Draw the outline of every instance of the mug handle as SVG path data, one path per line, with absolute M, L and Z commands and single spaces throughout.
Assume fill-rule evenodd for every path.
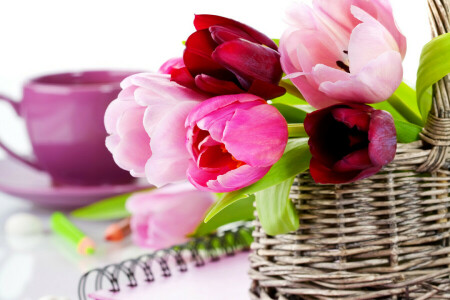
M 16 153 L 8 147 L 1 141 L 0 142 L 0 148 L 4 150 L 8 155 L 17 160 L 37 170 L 43 170 L 41 166 L 39 166 L 37 162 L 27 159 L 20 155 Z M 17 114 L 17 115 L 21 117 L 21 107 L 20 102 L 17 102 L 8 97 L 1 94 L 0 95 L 0 101 L 4 101 L 9 104 L 10 104 Z

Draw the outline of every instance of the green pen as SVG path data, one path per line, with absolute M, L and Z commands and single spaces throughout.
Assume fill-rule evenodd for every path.
M 69 241 L 76 246 L 77 252 L 83 255 L 90 255 L 94 254 L 95 250 L 95 246 L 94 242 L 81 231 L 71 222 L 67 218 L 62 212 L 56 212 L 51 215 L 50 223 L 52 230 Z

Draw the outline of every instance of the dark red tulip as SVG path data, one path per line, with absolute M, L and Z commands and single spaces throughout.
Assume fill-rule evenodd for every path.
M 310 173 L 316 183 L 329 184 L 336 184 L 347 183 L 366 178 L 376 173 L 385 165 L 393 160 L 396 152 L 396 131 L 392 117 L 387 111 L 376 110 L 369 106 L 358 104 L 345 104 L 332 106 L 309 113 L 304 122 L 305 129 L 310 138 L 309 143 L 312 158 L 310 164 Z
M 197 31 L 190 35 L 186 42 L 186 47 L 183 57 L 185 67 L 177 69 L 171 72 L 172 80 L 186 87 L 195 88 L 212 95 L 220 95 L 244 93 L 250 93 L 266 99 L 272 99 L 285 94 L 285 89 L 278 85 L 282 75 L 280 56 L 276 44 L 265 35 L 246 25 L 228 18 L 212 15 L 195 15 L 194 25 Z

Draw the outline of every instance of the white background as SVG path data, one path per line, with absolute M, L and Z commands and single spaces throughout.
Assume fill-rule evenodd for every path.
M 286 26 L 283 21 L 284 11 L 292 0 L 239 0 L 217 1 L 210 0 L 176 1 L 129 0 L 125 1 L 103 0 L 0 0 L 0 92 L 20 99 L 22 83 L 27 79 L 44 73 L 91 69 L 111 69 L 156 70 L 166 59 L 182 55 L 183 48 L 182 43 L 194 29 L 192 24 L 194 13 L 211 13 L 233 18 L 246 23 L 274 38 L 280 37 Z M 0 299 L 34 300 L 45 294 L 57 294 L 76 299 L 75 288 L 81 272 L 98 265 L 116 261 L 131 254 L 111 249 L 111 255 L 104 255 L 100 261 L 87 262 L 75 257 L 64 257 L 45 239 L 44 247 L 30 252 L 13 252 L 16 250 L 2 248 L 2 228 L 6 216 L 18 211 L 30 211 L 48 219 L 48 212 L 42 211 L 14 198 L 0 195 L 0 264 L 0 282 L 10 287 L 0 291 Z M 404 64 L 405 81 L 414 85 L 421 48 L 430 39 L 427 15 L 426 0 L 391 0 L 397 21 L 408 40 L 408 52 Z M 7 105 L 0 103 L 0 138 L 22 153 L 27 153 L 30 149 L 22 122 Z M 27 263 L 28 259 L 37 263 Z
M 182 43 L 194 29 L 192 24 L 194 13 L 207 13 L 218 14 L 247 23 L 273 38 L 280 37 L 286 26 L 283 20 L 285 9 L 293 2 L 289 0 L 230 0 L 226 1 L 206 0 L 175 1 L 171 0 L 160 1 L 146 0 L 79 0 L 75 1 L 59 0 L 0 0 L 0 93 L 5 93 L 19 99 L 21 95 L 21 84 L 28 78 L 45 73 L 90 69 L 111 69 L 156 70 L 166 59 L 182 55 L 183 48 Z M 415 83 L 416 72 L 421 48 L 430 39 L 427 15 L 426 0 L 391 0 L 397 22 L 408 40 L 408 52 L 404 64 L 406 81 L 411 84 Z M 30 150 L 22 123 L 5 104 L 0 103 L 0 138 L 9 142 L 13 148 L 23 153 Z

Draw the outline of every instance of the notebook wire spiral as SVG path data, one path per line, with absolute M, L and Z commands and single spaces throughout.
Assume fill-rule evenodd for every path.
M 219 260 L 221 256 L 232 256 L 237 252 L 249 250 L 250 245 L 252 241 L 252 226 L 251 222 L 240 222 L 219 229 L 216 233 L 202 237 L 192 239 L 184 244 L 165 249 L 160 250 L 131 259 L 125 260 L 117 264 L 111 264 L 104 267 L 91 270 L 82 275 L 79 281 L 78 288 L 78 295 L 80 300 L 87 300 L 87 283 L 92 279 L 96 290 L 101 290 L 105 281 L 109 283 L 111 292 L 120 292 L 122 286 L 135 287 L 140 284 L 136 278 L 136 272 L 140 271 L 144 278 L 144 282 L 150 283 L 156 280 L 154 273 L 157 268 L 163 277 L 170 277 L 173 271 L 172 264 L 180 272 L 184 272 L 188 271 L 188 265 L 192 265 L 199 268 L 209 261 L 213 262 Z M 127 282 L 119 281 L 125 278 Z

